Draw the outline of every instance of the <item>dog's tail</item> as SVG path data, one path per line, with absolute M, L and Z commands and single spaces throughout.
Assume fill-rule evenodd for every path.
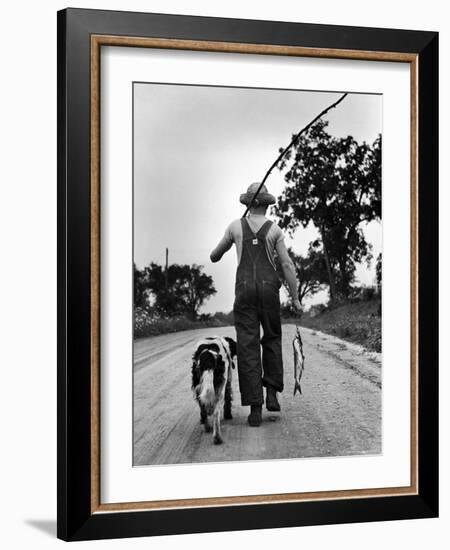
M 200 403 L 204 405 L 208 413 L 211 414 L 213 410 L 215 401 L 214 375 L 213 370 L 209 369 L 203 372 L 201 378 L 199 392 L 199 399 Z

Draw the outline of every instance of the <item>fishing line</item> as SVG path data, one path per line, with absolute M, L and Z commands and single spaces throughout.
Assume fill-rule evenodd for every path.
M 337 101 L 328 107 L 319 114 L 309 123 L 296 134 L 289 144 L 281 153 L 269 168 L 261 182 L 258 188 L 254 194 L 251 200 L 247 206 L 242 218 L 245 218 L 258 195 L 265 182 L 274 168 L 291 147 L 295 144 L 302 134 L 308 130 L 313 124 L 329 111 L 343 101 L 348 94 L 349 93 L 344 93 Z

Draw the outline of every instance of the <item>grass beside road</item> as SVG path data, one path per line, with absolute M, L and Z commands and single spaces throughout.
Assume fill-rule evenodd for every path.
M 381 324 L 380 297 L 369 300 L 351 303 L 347 303 L 331 308 L 327 308 L 313 317 L 308 313 L 304 313 L 301 317 L 296 318 L 288 317 L 283 317 L 283 323 L 297 323 L 302 326 L 321 331 L 361 345 L 371 351 L 381 352 Z M 182 316 L 175 318 L 153 318 L 144 312 L 137 310 L 135 314 L 135 338 L 145 337 L 179 331 L 211 327 L 216 327 L 233 325 L 232 314 L 224 314 L 218 313 L 214 315 L 204 317 L 195 321 Z
M 284 319 L 284 322 L 295 322 L 302 326 L 318 330 L 361 345 L 371 351 L 381 352 L 381 301 L 379 297 L 368 301 L 353 303 L 349 303 L 326 309 L 312 318 L 307 312 L 297 319 Z
M 181 315 L 172 317 L 164 317 L 153 315 L 149 312 L 140 308 L 136 308 L 134 314 L 134 339 L 139 338 L 196 329 L 214 327 L 219 327 L 233 325 L 233 318 L 232 313 L 223 313 L 219 312 L 212 315 L 202 315 L 197 319 L 194 320 L 186 316 Z

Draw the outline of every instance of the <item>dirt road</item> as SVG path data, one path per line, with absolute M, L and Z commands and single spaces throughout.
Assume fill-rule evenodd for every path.
M 233 327 L 202 329 L 158 336 L 136 341 L 134 349 L 134 465 L 163 464 L 241 460 L 376 454 L 381 452 L 381 363 L 379 354 L 367 354 L 357 346 L 313 330 L 302 329 L 306 362 L 302 382 L 303 395 L 293 396 L 292 342 L 294 331 L 294 325 L 283 325 L 283 346 L 285 377 L 285 391 L 279 395 L 282 413 L 270 413 L 263 407 L 263 422 L 260 428 L 250 428 L 247 423 L 249 408 L 240 406 L 237 371 L 233 371 L 233 420 L 222 421 L 224 445 L 213 445 L 211 433 L 205 433 L 199 422 L 199 409 L 192 396 L 190 385 L 191 359 L 197 340 L 206 335 L 235 335 Z

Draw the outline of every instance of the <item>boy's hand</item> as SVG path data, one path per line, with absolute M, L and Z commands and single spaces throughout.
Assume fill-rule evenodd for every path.
M 293 308 L 294 308 L 296 312 L 300 313 L 302 310 L 302 308 L 299 300 L 297 299 L 293 299 L 292 302 Z

